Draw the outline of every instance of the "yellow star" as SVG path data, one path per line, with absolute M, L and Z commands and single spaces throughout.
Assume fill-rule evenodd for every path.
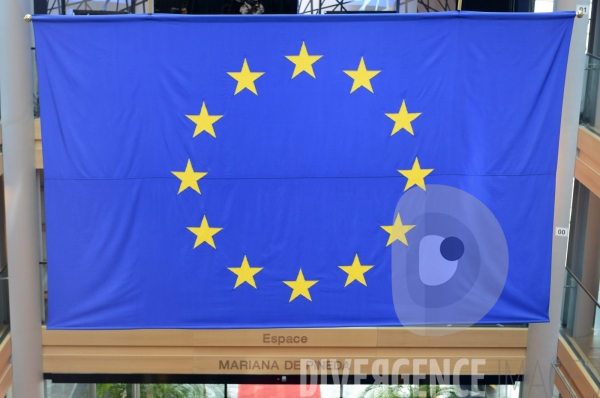
M 189 119 L 193 121 L 196 125 L 193 137 L 195 137 L 201 133 L 206 132 L 216 138 L 216 136 L 213 125 L 218 120 L 224 116 L 222 115 L 209 115 L 204 101 L 199 115 L 186 115 Z
M 296 65 L 293 72 L 292 79 L 304 71 L 314 78 L 316 78 L 312 65 L 323 56 L 319 55 L 309 55 L 306 48 L 305 44 L 303 41 L 299 55 L 295 56 L 287 56 L 285 57 Z
M 185 171 L 181 172 L 172 172 L 175 176 L 181 180 L 180 188 L 179 189 L 178 194 L 188 188 L 192 188 L 192 189 L 200 194 L 201 193 L 198 184 L 198 180 L 205 176 L 208 172 L 195 172 L 192 167 L 191 161 L 188 159 L 187 165 Z
M 421 115 L 421 113 L 408 113 L 404 99 L 398 113 L 386 113 L 385 115 L 391 119 L 395 122 L 391 135 L 397 134 L 396 133 L 401 130 L 404 129 L 412 135 L 414 134 L 412 127 L 411 122 Z
M 397 240 L 403 243 L 408 246 L 407 240 L 405 234 L 410 230 L 416 226 L 414 225 L 403 225 L 399 213 L 398 213 L 393 225 L 391 226 L 382 226 L 380 227 L 390 234 L 386 246 L 388 246 L 393 242 Z
M 357 253 L 351 266 L 339 266 L 342 270 L 348 274 L 345 286 L 346 288 L 352 281 L 357 281 L 361 283 L 365 286 L 368 286 L 365 279 L 364 274 L 374 266 L 370 265 L 361 265 Z
M 282 281 L 287 285 L 293 289 L 290 299 L 290 302 L 299 296 L 303 296 L 310 301 L 312 301 L 309 291 L 309 288 L 316 284 L 319 281 L 315 280 L 305 280 L 301 268 L 295 281 Z
M 235 284 L 234 289 L 241 285 L 241 284 L 245 282 L 249 284 L 255 288 L 257 288 L 256 284 L 254 280 L 254 275 L 261 271 L 264 268 L 260 267 L 250 267 L 246 256 L 244 256 L 243 261 L 240 267 L 236 268 L 227 268 L 232 272 L 237 275 L 237 279 Z
M 223 229 L 221 228 L 213 228 L 209 226 L 206 216 L 204 216 L 201 223 L 200 227 L 188 227 L 186 228 L 196 235 L 196 240 L 194 246 L 194 248 L 198 247 L 201 244 L 205 242 L 211 246 L 216 249 L 215 242 L 214 244 L 213 236 L 217 233 Z
M 417 185 L 424 190 L 426 189 L 424 178 L 431 173 L 435 169 L 421 169 L 419 162 L 417 157 L 413 164 L 412 169 L 408 170 L 398 170 L 398 172 L 408 178 L 404 191 L 408 190 L 408 189 L 414 185 Z
M 254 82 L 265 73 L 263 72 L 251 72 L 248 66 L 246 59 L 244 59 L 244 63 L 240 72 L 226 72 L 237 81 L 236 89 L 234 95 L 238 94 L 240 92 L 244 89 L 247 89 L 257 95 L 258 95 Z
M 343 72 L 350 76 L 354 81 L 350 93 L 352 93 L 359 88 L 363 87 L 373 93 L 373 91 L 370 80 L 375 76 L 381 72 L 380 70 L 367 70 L 365 64 L 364 59 L 362 56 L 357 70 L 344 70 Z

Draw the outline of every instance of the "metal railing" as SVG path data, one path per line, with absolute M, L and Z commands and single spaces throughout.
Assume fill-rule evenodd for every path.
M 577 277 L 569 268 L 565 268 L 568 273 L 570 276 L 579 286 L 587 295 L 596 305 L 599 309 L 600 308 L 600 304 L 594 296 L 590 292 L 582 283 Z M 571 288 L 576 286 L 564 286 L 567 288 Z
M 554 368 L 555 372 L 558 376 L 572 398 L 578 398 L 578 396 L 573 389 L 571 385 L 567 380 L 563 374 L 561 370 L 561 365 L 560 361 L 557 361 L 557 363 L 552 363 L 552 367 Z

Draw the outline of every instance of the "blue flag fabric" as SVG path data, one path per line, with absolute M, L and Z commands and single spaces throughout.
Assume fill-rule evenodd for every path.
M 43 142 L 48 265 L 49 329 L 216 328 L 390 326 L 394 325 L 545 322 L 548 314 L 554 196 L 560 117 L 573 13 L 531 14 L 488 14 L 448 12 L 422 15 L 236 16 L 34 16 Z

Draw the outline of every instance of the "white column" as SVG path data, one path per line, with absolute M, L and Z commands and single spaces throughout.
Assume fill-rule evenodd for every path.
M 9 292 L 11 325 L 14 398 L 43 398 L 42 348 L 41 335 L 41 301 L 38 244 L 38 225 L 36 179 L 34 153 L 32 46 L 32 26 L 23 20 L 25 14 L 31 13 L 32 7 L 31 0 L 0 0 L 0 88 L 3 143 L 7 252 L 9 275 Z
M 554 220 L 554 227 L 569 227 L 574 174 L 579 117 L 585 62 L 585 46 L 588 21 L 589 17 L 586 15 L 582 18 L 575 18 L 569 55 L 563 102 L 556 186 Z M 529 329 L 527 347 L 523 397 L 532 398 L 552 398 L 555 374 L 551 364 L 556 361 L 557 355 L 558 341 L 568 238 L 554 236 L 553 242 L 549 313 L 550 323 L 530 324 Z M 555 5 L 556 10 L 575 10 L 577 3 L 573 0 L 556 0 Z
M 133 397 L 131 398 L 140 398 L 141 396 L 141 391 L 140 384 L 133 384 L 132 387 L 132 391 Z

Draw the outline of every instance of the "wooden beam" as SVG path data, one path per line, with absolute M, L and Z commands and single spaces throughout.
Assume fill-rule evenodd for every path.
M 6 396 L 7 393 L 9 389 L 13 384 L 12 364 L 8 364 L 4 369 L 3 371 L 0 371 L 0 396 Z
M 600 196 L 600 136 L 580 125 L 578 135 L 578 155 L 576 160 L 575 173 L 575 178 L 598 196 Z
M 9 360 L 12 354 L 11 338 L 9 333 L 0 345 L 0 371 L 4 366 L 4 365 L 9 363 Z
M 592 167 L 595 171 L 600 173 L 600 136 L 582 126 L 580 126 L 578 134 L 578 142 L 577 147 L 579 151 L 578 156 L 585 162 Z
M 575 164 L 575 178 L 578 180 L 597 196 L 600 196 L 600 174 L 594 170 L 586 163 L 578 157 Z
M 562 373 L 566 378 L 568 383 L 573 387 L 574 391 L 583 397 L 596 397 L 598 393 L 598 389 L 594 381 L 585 368 L 581 361 L 562 336 L 560 335 L 557 355 L 561 365 L 560 369 Z M 562 387 L 566 390 L 562 381 L 557 387 Z M 567 393 L 564 397 L 568 397 L 571 395 Z
M 471 347 L 501 347 L 526 348 L 527 328 L 468 328 L 456 333 L 437 337 L 429 337 L 415 334 L 406 328 L 359 328 L 261 329 L 210 330 L 174 329 L 117 330 L 48 330 L 43 326 L 42 333 L 43 346 L 163 346 L 272 347 L 288 346 L 299 347 Z
M 5 338 L 0 344 L 0 397 L 4 397 L 9 389 L 13 384 L 12 373 L 12 365 L 10 364 L 10 360 L 12 353 L 11 337 L 9 333 Z
M 41 138 L 41 125 L 39 117 L 38 119 L 34 119 L 34 128 L 35 150 L 35 157 L 36 169 L 43 169 L 42 143 Z
M 383 359 L 391 368 L 396 360 L 402 358 L 409 362 L 400 372 L 413 373 L 414 359 L 427 359 L 428 364 L 421 367 L 424 373 L 430 372 L 431 360 L 443 370 L 444 360 L 448 361 L 452 372 L 460 359 L 482 359 L 486 362 L 477 369 L 485 374 L 521 374 L 524 370 L 527 328 L 469 328 L 453 334 L 434 338 L 414 334 L 405 328 L 353 328 L 293 329 L 217 330 L 112 330 L 78 331 L 50 330 L 42 329 L 44 353 L 44 373 L 144 373 L 199 374 L 300 374 L 303 360 L 313 361 L 303 364 L 316 367 L 347 366 L 353 374 L 356 364 L 355 359 L 367 360 L 361 369 L 369 374 L 374 361 Z M 460 368 L 460 374 L 472 374 L 471 365 Z
M 449 334 L 444 336 L 426 336 L 424 330 L 419 334 L 414 333 L 410 330 L 418 331 L 418 328 L 378 328 L 378 346 L 391 347 L 468 347 L 526 347 L 527 339 L 527 329 L 523 328 L 468 328 L 456 333 Z

